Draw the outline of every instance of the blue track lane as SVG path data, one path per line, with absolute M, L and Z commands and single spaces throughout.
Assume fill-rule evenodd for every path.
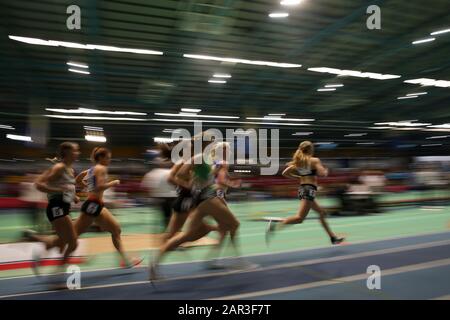
M 220 272 L 206 272 L 201 262 L 182 263 L 162 266 L 162 272 L 169 280 L 156 283 L 154 287 L 147 282 L 147 269 L 94 271 L 82 273 L 82 290 L 50 292 L 45 292 L 47 286 L 34 277 L 28 277 L 12 279 L 0 279 L 0 297 L 8 299 L 176 299 L 207 299 L 252 293 L 254 298 L 275 299 L 412 299 L 433 298 L 450 294 L 449 266 L 430 267 L 423 270 L 411 271 L 383 277 L 383 288 L 379 292 L 367 290 L 365 280 L 342 282 L 331 285 L 273 294 L 257 294 L 261 291 L 276 289 L 363 274 L 369 265 L 375 264 L 384 270 L 437 261 L 450 258 L 450 232 L 355 244 L 343 246 L 322 248 L 254 256 L 250 257 L 251 261 L 259 264 L 261 268 L 247 272 L 236 271 L 232 273 Z M 410 289 L 414 282 L 421 287 L 420 291 Z M 14 296 L 13 295 L 35 292 L 34 294 Z

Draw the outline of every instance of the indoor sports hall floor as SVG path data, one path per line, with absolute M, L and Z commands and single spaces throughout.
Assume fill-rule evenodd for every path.
M 257 220 L 265 216 L 285 216 L 296 211 L 298 202 L 294 200 L 238 202 L 230 206 L 241 219 L 240 241 L 242 252 L 250 261 L 258 264 L 259 268 L 251 270 L 238 270 L 230 269 L 211 271 L 205 270 L 203 261 L 209 248 L 202 246 L 172 253 L 166 260 L 161 270 L 165 280 L 151 284 L 147 281 L 149 250 L 138 252 L 146 259 L 142 267 L 129 270 L 118 269 L 117 258 L 113 252 L 95 255 L 82 267 L 81 290 L 49 291 L 47 283 L 55 276 L 44 276 L 37 278 L 27 269 L 0 271 L 0 299 L 231 299 L 450 299 L 450 205 L 405 207 L 387 210 L 383 213 L 366 216 L 340 217 L 330 217 L 329 222 L 335 232 L 348 238 L 347 244 L 331 247 L 313 212 L 304 224 L 290 227 L 276 234 L 268 248 L 264 239 L 266 223 Z M 142 208 L 117 210 L 117 215 L 123 226 L 125 239 L 130 234 L 143 234 L 156 231 L 156 214 L 151 215 Z M 2 242 L 17 234 L 19 226 L 23 226 L 23 216 L 11 214 L 1 214 L 1 228 Z M 366 284 L 368 276 L 367 269 L 372 264 L 381 268 L 381 290 L 369 290 Z M 232 259 L 226 259 L 223 263 L 232 265 Z M 45 272 L 51 272 L 52 268 L 45 268 Z

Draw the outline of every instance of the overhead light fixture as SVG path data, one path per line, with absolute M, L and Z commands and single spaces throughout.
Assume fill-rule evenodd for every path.
M 415 41 L 412 42 L 413 45 L 425 43 L 434 41 L 436 39 L 434 38 L 425 38 L 427 39 L 423 39 Z
M 214 74 L 213 77 L 216 78 L 230 78 L 233 77 L 229 74 Z
M 432 136 L 430 137 L 425 138 L 427 139 L 444 139 L 450 137 L 448 136 Z
M 444 144 L 423 144 L 420 146 L 425 147 L 430 147 L 441 146 Z
M 281 12 L 273 12 L 275 13 L 270 13 L 269 16 L 271 18 L 285 18 L 289 16 L 289 13 Z
M 0 129 L 13 130 L 15 130 L 15 128 L 9 125 L 0 125 Z
M 163 137 L 154 137 L 154 142 L 159 143 L 171 143 L 175 141 L 176 141 L 176 139 Z
M 84 129 L 87 131 L 96 131 L 101 132 L 105 131 L 102 129 L 104 128 L 98 127 L 84 126 Z
M 414 79 L 406 80 L 403 82 L 413 84 L 418 84 L 424 86 L 444 87 L 445 88 L 450 87 L 450 81 L 444 80 L 438 80 L 426 78 L 420 78 L 418 79 Z
M 350 70 L 343 70 L 334 68 L 322 67 L 316 67 L 314 68 L 308 68 L 307 70 L 315 72 L 333 74 L 340 76 L 348 76 L 364 78 L 369 78 L 379 80 L 388 80 L 402 77 L 400 75 L 384 74 L 369 72 L 365 72 Z
M 313 134 L 313 132 L 297 132 L 292 134 L 294 136 L 308 136 Z
M 358 137 L 365 136 L 368 134 L 366 133 L 351 133 L 353 134 L 348 134 L 344 136 L 346 137 Z
M 325 85 L 325 88 L 333 88 L 342 87 L 345 85 L 341 84 L 328 84 L 330 85 Z
M 283 6 L 294 6 L 300 4 L 302 0 L 283 0 L 279 3 Z
M 220 120 L 210 120 L 188 119 L 171 119 L 157 118 L 153 118 L 152 121 L 171 122 L 191 122 L 212 123 L 220 123 L 247 124 L 265 125 L 284 126 L 311 126 L 311 124 L 299 123 L 293 123 L 271 122 L 262 122 L 242 121 Z
M 89 66 L 85 64 L 82 63 L 69 61 L 69 62 L 66 63 L 67 65 L 80 68 L 89 68 Z
M 268 116 L 285 116 L 287 115 L 283 113 L 281 114 L 268 114 Z
M 377 129 L 377 130 L 381 129 L 385 130 L 390 129 L 392 129 L 392 127 L 385 126 L 381 126 L 379 127 L 367 127 L 370 129 Z
M 76 73 L 87 74 L 89 75 L 91 73 L 88 71 L 80 70 L 69 68 L 68 71 Z
M 182 108 L 181 111 L 183 112 L 187 112 L 198 113 L 202 111 L 201 109 L 196 109 L 186 108 Z
M 262 118 L 260 117 L 248 117 L 245 119 L 250 120 L 272 120 L 279 121 L 277 120 L 288 121 L 315 121 L 315 119 L 307 119 L 289 118 L 273 117 L 269 117 L 267 116 Z
M 405 96 L 416 96 L 425 95 L 428 93 L 426 92 L 417 92 L 419 93 L 414 93 L 408 94 Z
M 446 129 L 450 129 L 450 124 L 448 123 L 444 124 L 438 125 L 433 125 L 427 126 L 430 128 Z
M 450 29 L 446 29 L 444 30 L 436 31 L 431 33 L 430 35 L 437 35 L 450 32 Z
M 184 54 L 183 57 L 187 58 L 203 60 L 217 61 L 222 62 L 237 63 L 253 65 L 267 66 L 285 68 L 298 68 L 302 66 L 298 64 L 284 63 L 283 63 L 263 61 L 247 60 L 246 59 L 232 58 L 218 57 L 205 55 L 189 54 Z
M 215 115 L 201 115 L 189 113 L 180 113 L 176 114 L 172 113 L 153 113 L 156 115 L 161 116 L 180 117 L 187 117 L 206 118 L 211 118 L 230 119 L 238 119 L 241 117 L 235 116 Z
M 12 40 L 35 45 L 39 45 L 59 47 L 74 48 L 86 50 L 97 50 L 114 52 L 133 53 L 137 54 L 156 55 L 163 55 L 163 52 L 151 50 L 143 49 L 125 48 L 110 46 L 91 44 L 83 44 L 70 42 L 50 40 L 46 40 L 35 38 L 17 36 L 9 35 L 9 38 Z
M 355 143 L 358 145 L 375 145 L 375 142 L 358 142 L 360 143 Z
M 321 92 L 336 91 L 336 88 L 331 88 L 327 89 L 319 89 L 316 91 Z
M 320 145 L 327 145 L 336 144 L 333 142 L 317 142 L 313 144 Z
M 85 135 L 85 140 L 93 142 L 98 142 L 105 143 L 107 140 L 105 136 L 99 135 Z
M 147 121 L 147 119 L 131 118 L 111 117 L 105 117 L 85 116 L 77 116 L 57 115 L 44 115 L 47 117 L 52 118 L 67 119 L 86 120 L 104 120 L 123 121 Z
M 16 135 L 12 134 L 8 134 L 7 133 L 6 138 L 13 140 L 21 141 L 32 142 L 32 138 L 29 136 Z
M 215 80 L 211 79 L 207 81 L 210 83 L 219 84 L 225 84 L 228 82 L 224 80 Z
M 125 111 L 106 111 L 94 109 L 84 108 L 70 109 L 50 108 L 46 108 L 45 110 L 53 112 L 61 113 L 76 114 L 100 114 L 121 115 L 140 115 L 144 116 L 148 114 L 146 113 L 137 112 Z
M 418 98 L 418 96 L 412 95 L 411 96 L 407 96 L 397 97 L 398 100 L 409 99 Z
M 387 122 L 375 123 L 375 125 L 383 125 L 396 126 L 411 127 L 415 127 L 428 126 L 432 124 L 428 123 L 418 123 L 407 121 L 399 121 L 397 122 Z

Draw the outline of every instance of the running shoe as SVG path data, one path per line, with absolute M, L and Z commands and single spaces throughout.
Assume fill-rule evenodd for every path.
M 216 260 L 213 260 L 205 262 L 204 267 L 205 265 L 205 269 L 210 270 L 221 270 L 227 268 L 222 264 L 220 263 Z
M 344 237 L 333 237 L 331 238 L 331 242 L 333 245 L 337 245 L 342 243 L 345 239 Z
M 37 236 L 37 232 L 33 230 L 29 229 L 28 230 L 24 230 L 22 234 L 22 238 L 26 241 L 31 241 L 35 242 L 40 241 L 35 237 Z
M 162 278 L 158 273 L 157 266 L 153 263 L 151 263 L 149 269 L 149 281 L 152 282 L 163 279 Z
M 31 266 L 33 272 L 36 276 L 40 276 L 40 272 L 39 269 L 41 262 L 42 259 L 41 254 L 37 249 L 33 249 L 32 253 L 32 257 Z
M 121 260 L 120 265 L 120 267 L 126 269 L 130 269 L 141 264 L 143 260 L 143 258 L 139 257 L 134 257 L 130 260 L 132 261 L 127 261 Z
M 265 239 L 267 247 L 270 243 L 271 237 L 273 236 L 275 229 L 275 227 L 276 225 L 274 220 L 269 220 L 266 230 L 266 231 Z

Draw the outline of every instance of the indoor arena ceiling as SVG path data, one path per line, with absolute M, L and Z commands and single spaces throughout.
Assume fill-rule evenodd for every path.
M 314 132 L 308 138 L 318 141 L 330 141 L 349 146 L 358 143 L 383 143 L 393 140 L 400 140 L 409 145 L 424 145 L 433 136 L 445 135 L 444 127 L 431 127 L 450 123 L 450 78 L 450 32 L 430 36 L 434 32 L 450 28 L 450 4 L 448 0 L 423 1 L 377 0 L 369 1 L 303 0 L 298 6 L 282 7 L 279 0 L 187 0 L 183 1 L 161 0 L 42 0 L 38 1 L 1 1 L 1 22 L 0 125 L 12 125 L 21 134 L 49 125 L 48 138 L 52 141 L 84 137 L 83 125 L 102 127 L 112 143 L 149 145 L 153 137 L 168 136 L 163 130 L 187 125 L 191 122 L 174 122 L 168 120 L 196 118 L 167 115 L 180 112 L 181 108 L 201 109 L 200 115 L 215 115 L 221 117 L 200 119 L 215 121 L 204 123 L 211 127 L 280 128 L 282 138 L 294 145 L 306 136 L 294 136 L 295 132 Z M 97 114 L 102 120 L 60 118 L 60 116 L 92 116 L 92 114 L 62 113 L 54 109 L 79 109 L 134 112 L 138 114 Z M 81 30 L 68 30 L 66 23 L 69 16 L 65 11 L 70 4 L 81 7 Z M 368 5 L 378 5 L 381 9 L 381 29 L 369 30 L 366 25 Z M 260 119 L 270 114 L 286 114 L 281 118 L 312 119 L 316 121 Z M 88 66 L 80 69 L 91 74 L 69 72 L 69 61 Z M 276 19 L 268 17 L 271 12 L 289 12 L 289 17 Z M 334 91 L 317 91 L 336 84 L 343 84 Z M 435 41 L 416 44 L 411 42 L 431 37 Z M 213 78 L 214 74 L 230 74 L 232 78 Z M 420 79 L 425 86 L 404 81 Z M 376 123 L 407 121 L 413 122 L 381 125 Z M 208 80 L 221 80 L 227 83 L 212 83 Z M 390 129 L 372 129 L 377 126 L 383 126 Z M 448 148 L 450 141 L 442 143 Z M 112 118 L 126 118 L 119 121 Z

